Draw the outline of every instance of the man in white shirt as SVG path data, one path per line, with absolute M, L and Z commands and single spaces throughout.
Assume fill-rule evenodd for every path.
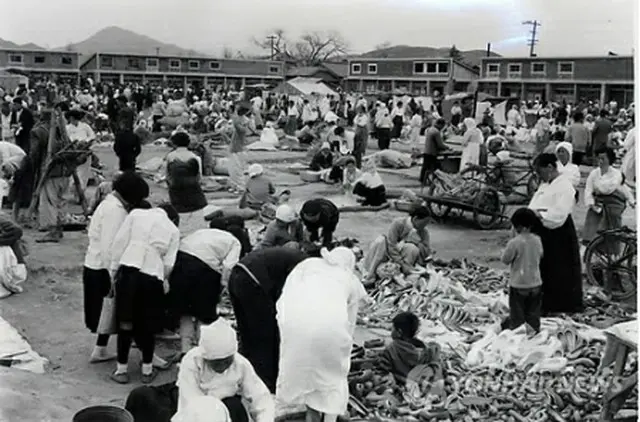
M 92 128 L 86 123 L 81 120 L 84 118 L 84 112 L 81 110 L 76 109 L 68 111 L 67 115 L 68 124 L 66 128 L 69 139 L 73 142 L 78 142 L 91 143 L 95 138 L 95 134 Z M 91 175 L 91 163 L 92 159 L 90 155 L 84 163 L 77 167 L 77 173 L 79 177 L 81 189 L 84 193 Z M 80 198 L 78 198 L 78 202 L 80 202 Z

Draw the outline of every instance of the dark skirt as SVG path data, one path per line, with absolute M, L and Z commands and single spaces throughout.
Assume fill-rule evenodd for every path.
M 25 157 L 21 162 L 19 167 L 14 174 L 13 183 L 9 191 L 8 199 L 10 203 L 17 203 L 20 209 L 28 208 L 30 205 L 34 188 L 34 172 L 31 159 L 29 157 Z
M 108 270 L 104 269 L 97 270 L 84 267 L 83 272 L 84 313 L 86 327 L 93 333 L 96 333 L 98 326 L 102 309 L 103 300 L 108 294 L 111 289 L 111 280 Z
M 378 137 L 377 136 L 378 142 L 378 146 L 380 150 L 384 150 L 390 148 L 391 130 L 388 128 L 379 128 L 377 133 Z
M 270 391 L 274 394 L 278 372 L 279 352 L 280 337 L 276 317 L 275 303 L 265 290 L 252 279 L 243 268 L 236 266 L 232 271 L 229 281 L 229 292 L 236 319 L 240 347 L 239 352 L 249 360 L 258 375 Z M 253 274 L 258 280 L 267 274 Z
M 401 116 L 394 116 L 392 120 L 393 124 L 393 127 L 391 133 L 391 137 L 392 139 L 396 139 L 400 138 L 402 130 L 403 124 L 403 117 Z
M 548 229 L 541 225 L 535 230 L 541 239 L 543 247 L 543 255 L 540 264 L 543 291 L 542 308 L 543 314 L 568 312 L 573 313 L 583 311 L 583 295 L 581 263 L 578 239 L 572 217 L 568 216 L 566 222 L 560 227 L 556 229 Z
M 214 270 L 208 265 L 196 257 L 179 250 L 173 270 L 169 279 L 170 286 L 168 298 L 170 312 L 173 317 L 191 316 L 208 325 L 217 319 L 217 308 L 222 290 L 221 274 Z
M 460 114 L 453 114 L 451 117 L 451 124 L 454 126 L 458 126 L 462 119 L 462 115 Z
M 381 185 L 374 188 L 370 188 L 359 182 L 354 186 L 353 193 L 364 198 L 362 205 L 369 206 L 378 206 L 386 203 L 386 190 L 384 185 Z
M 156 386 L 141 386 L 134 389 L 130 392 L 126 400 L 125 409 L 129 411 L 134 418 L 135 422 L 171 422 L 171 419 L 177 411 L 179 395 L 179 389 L 174 381 L 167 384 Z M 232 422 L 248 422 L 249 420 L 247 412 L 239 396 L 232 396 L 221 400 L 229 412 Z
M 162 280 L 141 272 L 136 268 L 121 265 L 116 276 L 116 319 L 119 326 L 124 323 L 132 325 L 132 330 L 138 332 L 152 333 L 156 334 L 162 330 L 166 321 L 165 308 L 165 298 Z

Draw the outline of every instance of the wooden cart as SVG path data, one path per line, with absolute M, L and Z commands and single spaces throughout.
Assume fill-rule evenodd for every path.
M 637 371 L 631 375 L 624 377 L 622 376 L 630 351 L 637 350 L 638 336 L 638 322 L 635 320 L 628 322 L 618 324 L 604 331 L 607 337 L 607 345 L 602 359 L 600 364 L 600 368 L 604 368 L 614 362 L 613 375 L 617 382 L 612 382 L 603 398 L 603 407 L 600 421 L 604 422 L 619 421 L 638 421 L 638 415 L 628 418 L 615 418 L 616 413 L 621 409 L 629 395 L 638 384 L 638 375 Z
M 459 214 L 466 212 L 471 213 L 478 228 L 486 230 L 495 228 L 503 222 L 507 217 L 504 213 L 507 205 L 503 203 L 497 190 L 490 187 L 486 187 L 474 198 L 472 202 L 463 201 L 454 197 L 421 195 L 425 201 L 432 215 L 437 218 L 442 220 L 447 218 L 452 211 L 458 211 Z

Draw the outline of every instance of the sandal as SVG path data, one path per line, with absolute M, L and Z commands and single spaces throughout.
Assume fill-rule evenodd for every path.
M 158 371 L 154 369 L 153 369 L 151 373 L 149 374 L 142 374 L 141 381 L 144 384 L 149 384 L 153 382 L 157 376 L 158 375 Z
M 128 373 L 115 373 L 110 375 L 110 378 L 114 381 L 119 384 L 128 384 L 130 380 L 129 377 Z

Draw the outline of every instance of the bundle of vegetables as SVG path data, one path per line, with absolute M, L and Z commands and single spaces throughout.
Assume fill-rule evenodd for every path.
M 464 202 L 473 202 L 475 198 L 480 192 L 483 188 L 483 184 L 479 181 L 468 179 L 461 178 L 459 183 L 454 187 L 448 191 L 446 193 L 443 197 L 460 200 Z

